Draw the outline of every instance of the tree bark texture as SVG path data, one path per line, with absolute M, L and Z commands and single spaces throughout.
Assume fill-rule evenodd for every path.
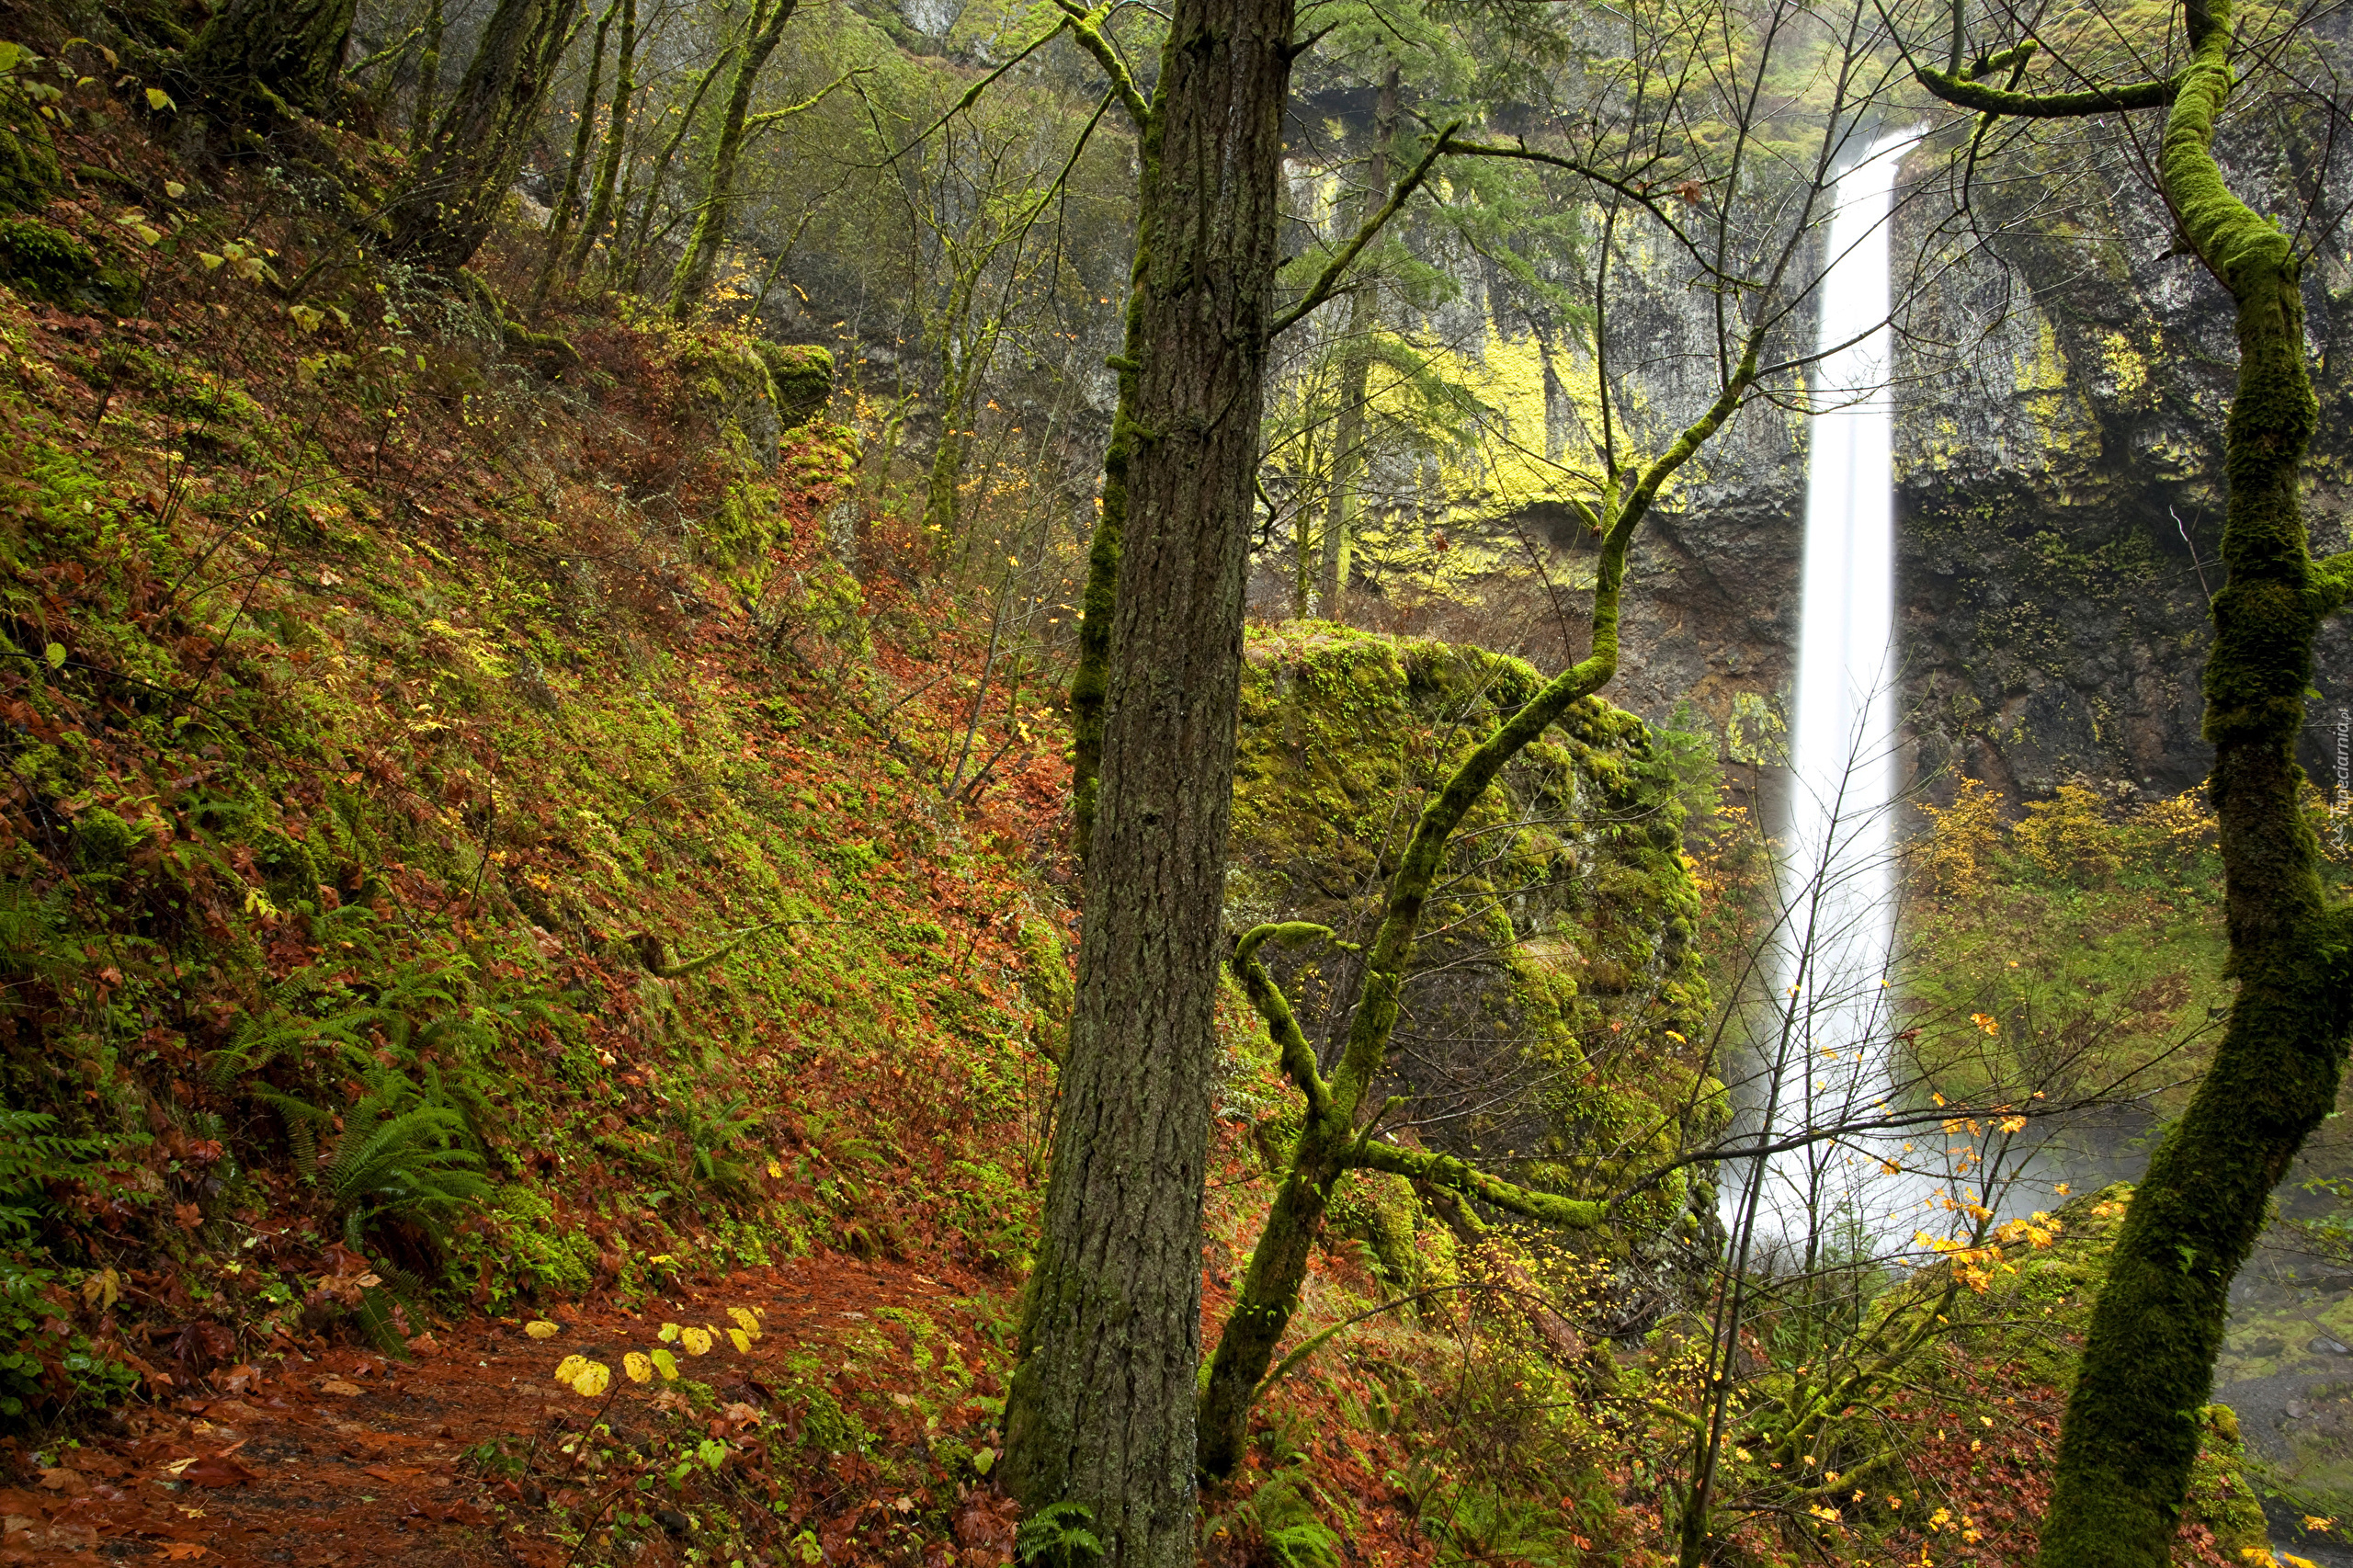
M 338 85 L 355 9 L 355 0 L 231 0 L 203 24 L 179 66 L 196 102 L 216 108 L 233 122 L 256 119 L 267 122 L 288 113 L 316 116 L 330 107 Z
M 756 0 L 717 135 L 704 188 L 703 200 L 673 284 L 668 308 L 673 320 L 684 320 L 707 289 L 733 214 L 734 183 L 751 99 L 759 76 L 797 6 L 797 0 Z
M 1366 402 L 1371 357 L 1370 339 L 1378 324 L 1379 286 L 1375 278 L 1360 278 L 1352 294 L 1343 355 L 1331 489 L 1320 551 L 1318 580 L 1321 616 L 1333 620 L 1342 619 L 1347 540 L 1358 509 L 1358 497 L 1365 467 Z M 1377 98 L 1371 149 L 1366 163 L 1358 227 L 1370 222 L 1388 200 L 1392 148 L 1399 115 L 1400 67 L 1392 59 L 1384 72 Z
M 396 257 L 447 271 L 461 267 L 479 247 L 514 179 L 578 0 L 500 0 L 485 27 L 474 54 L 405 181 L 387 206 L 387 249 Z
M 2299 268 L 2289 237 L 2230 192 L 2210 151 L 2215 123 L 2232 91 L 2228 0 L 2186 6 L 2192 61 L 2178 78 L 2160 152 L 2159 174 L 2184 235 L 2234 300 L 2241 364 L 2226 430 L 2225 585 L 2213 599 L 2214 643 L 2204 678 L 2206 735 L 2217 750 L 2209 794 L 2220 822 L 2231 967 L 2241 986 L 2211 1067 L 2158 1150 L 2121 1226 L 2065 1419 L 2040 1560 L 2045 1568 L 2152 1568 L 2169 1560 L 2223 1332 L 2230 1284 L 2259 1234 L 2270 1193 L 2305 1138 L 2334 1108 L 2347 1047 L 2348 912 L 2328 907 L 2316 869 L 2317 844 L 2297 801 L 2302 776 L 2292 759 L 2320 622 L 2346 598 L 2347 558 L 2312 560 L 2299 499 L 2300 464 L 2318 415 L 2305 357 Z
M 1127 506 L 1074 1017 L 1061 1079 L 1054 1163 L 1008 1414 L 1007 1478 L 1030 1509 L 1066 1500 L 1087 1508 L 1108 1565 L 1176 1568 L 1193 1562 L 1195 1411 L 1199 1332 L 1200 1224 L 1216 1044 L 1213 1031 L 1242 648 L 1243 594 L 1272 301 L 1292 0 L 1179 0 L 1173 12 L 1142 154 L 1137 302 L 1142 347 L 1126 472 Z

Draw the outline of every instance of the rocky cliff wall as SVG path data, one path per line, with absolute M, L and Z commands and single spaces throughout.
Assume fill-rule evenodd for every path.
M 2211 755 L 2199 735 L 2209 591 L 2220 587 L 2221 435 L 2235 367 L 2230 298 L 2195 259 L 2177 251 L 2169 222 L 2114 127 L 1989 166 L 1972 192 L 1983 244 L 1921 290 L 1906 314 L 1896 357 L 1899 652 L 1913 775 L 1941 799 L 1957 773 L 1994 781 L 2015 801 L 2040 797 L 2077 775 L 2148 792 L 2176 792 L 2203 779 Z M 1739 444 L 1711 454 L 1709 474 L 1643 548 L 1628 676 L 1613 696 L 1653 717 L 1688 693 L 1722 716 L 1730 692 L 1785 692 L 1795 652 L 1804 493 L 1804 422 L 1752 420 Z M 2353 313 L 2353 270 L 2342 235 L 2310 246 L 2305 304 L 2323 417 L 2311 461 L 2307 516 L 2316 551 L 2346 548 L 2345 488 L 2353 443 L 2353 386 L 2344 350 Z M 2235 184 L 2265 210 L 2293 217 L 2307 198 L 2351 183 L 2268 126 L 2224 147 Z M 2331 783 L 2338 707 L 2353 703 L 2353 636 L 2339 623 L 2324 633 L 2303 762 L 2319 783 Z M 1925 188 L 1938 153 L 1931 147 L 1906 161 L 1914 199 L 1897 223 L 1897 256 L 1923 250 L 1949 198 Z M 1660 317 L 1690 310 L 1662 290 Z

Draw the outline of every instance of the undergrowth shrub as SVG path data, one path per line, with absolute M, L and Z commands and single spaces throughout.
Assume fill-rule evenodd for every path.
M 1955 901 L 1981 896 L 1998 883 L 2053 888 L 2169 888 L 2218 874 L 2218 824 L 2200 789 L 2140 805 L 2116 802 L 2080 780 L 2061 785 L 2050 800 L 2029 801 L 2019 820 L 2005 825 L 2001 793 L 1981 779 L 1958 779 L 1951 806 L 1921 803 L 1928 830 L 1915 850 L 1914 872 L 1923 892 Z

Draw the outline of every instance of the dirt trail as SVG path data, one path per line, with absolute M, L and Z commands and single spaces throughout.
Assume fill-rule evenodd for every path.
M 834 1562 L 921 1555 L 926 1533 L 982 1551 L 1010 1543 L 1009 1511 L 984 1492 L 922 1462 L 949 1432 L 976 1446 L 993 1437 L 995 1383 L 977 1347 L 996 1308 L 977 1281 L 955 1273 L 821 1253 L 775 1267 L 748 1269 L 655 1300 L 635 1313 L 597 1303 L 551 1312 L 561 1332 L 545 1340 L 527 1336 L 520 1320 L 466 1319 L 419 1339 L 408 1362 L 345 1346 L 217 1374 L 213 1392 L 130 1414 L 125 1435 L 41 1450 L 44 1461 L 0 1492 L 6 1531 L 0 1563 L 93 1563 L 153 1559 L 248 1568 L 366 1563 L 393 1568 L 487 1563 L 563 1568 L 572 1550 L 550 1537 L 551 1526 L 584 1508 L 640 1508 L 638 1528 L 603 1519 L 611 1538 L 582 1559 L 666 1562 L 733 1529 L 777 1557 L 795 1539 Z M 795 1427 L 813 1368 L 823 1368 L 821 1402 L 861 1422 L 871 1439 L 860 1452 L 770 1470 L 767 1437 Z M 705 1358 L 676 1356 L 683 1373 L 716 1395 L 695 1404 L 658 1378 L 642 1386 L 622 1377 L 622 1354 L 654 1349 L 662 1321 L 711 1326 L 719 1344 Z M 604 1406 L 552 1381 L 555 1364 L 574 1351 L 610 1365 L 616 1386 L 605 1416 L 619 1453 L 571 1455 L 565 1446 Z M 766 1331 L 741 1353 L 723 1337 L 731 1307 L 755 1309 Z M 666 1478 L 673 1458 L 703 1453 L 686 1487 Z

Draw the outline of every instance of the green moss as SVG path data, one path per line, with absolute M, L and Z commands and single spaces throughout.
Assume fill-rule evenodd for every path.
M 835 365 L 829 350 L 818 346 L 785 346 L 761 340 L 752 344 L 753 350 L 769 372 L 779 425 L 786 429 L 804 425 L 824 410 L 831 399 Z
M 24 210 L 40 210 L 58 189 L 63 180 L 58 157 L 47 131 L 30 115 L 0 115 L 0 205 Z
M 1389 1173 L 1368 1170 L 1355 1172 L 1335 1193 L 1326 1210 L 1326 1222 L 1332 1233 L 1363 1245 L 1376 1275 L 1388 1289 L 1400 1293 L 1419 1287 L 1422 1261 L 1417 1236 L 1423 1223 L 1422 1210 L 1408 1181 Z
M 1506 1106 L 1458 1122 L 1444 1134 L 1448 1150 L 1512 1167 L 1515 1177 L 1573 1197 L 1600 1196 L 1700 1131 L 1679 1109 L 1694 1086 L 1680 1037 L 1699 1039 L 1711 999 L 1692 937 L 1699 907 L 1682 850 L 1677 775 L 1641 719 L 1589 699 L 1518 756 L 1463 822 L 1469 849 L 1416 949 L 1415 968 L 1430 970 L 1469 958 L 1464 976 L 1415 983 L 1416 1032 L 1485 1043 L 1445 1051 L 1442 1078 L 1537 1084 Z M 1293 919 L 1358 930 L 1389 874 L 1419 791 L 1444 776 L 1498 721 L 1533 698 L 1543 678 L 1525 662 L 1474 647 L 1382 637 L 1316 623 L 1253 634 L 1244 676 L 1228 902 L 1235 927 Z M 1352 971 L 1310 952 L 1273 960 L 1308 1032 Z M 1692 1192 L 1678 1176 L 1644 1194 L 1625 1215 L 1630 1232 L 1673 1230 Z M 1718 1097 L 1700 1094 L 1701 1120 L 1711 1126 Z M 1631 1054 L 1641 1071 L 1597 1072 Z
M 19 217 L 0 217 L 0 277 L 24 291 L 55 303 L 74 303 L 84 291 L 98 287 L 103 273 L 100 263 L 89 247 L 74 237 L 35 219 Z
M 597 1246 L 585 1233 L 557 1227 L 551 1199 L 533 1188 L 517 1185 L 501 1187 L 489 1208 L 491 1216 L 497 1223 L 495 1236 L 478 1238 L 472 1250 L 494 1253 L 500 1274 L 529 1290 L 553 1295 L 578 1295 L 588 1290 L 597 1262 Z
M 132 849 L 143 841 L 144 835 L 109 809 L 98 808 L 85 812 L 74 824 L 74 854 L 76 864 L 87 871 L 112 871 L 123 866 Z

